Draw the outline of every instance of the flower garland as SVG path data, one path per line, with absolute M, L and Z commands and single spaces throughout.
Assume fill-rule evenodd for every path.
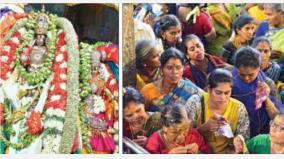
M 3 81 L 7 80 L 9 75 L 10 75 L 13 70 L 14 67 L 15 53 L 18 47 L 23 44 L 23 42 L 26 36 L 26 32 L 25 29 L 19 29 L 19 31 L 15 31 L 12 35 L 12 37 L 8 40 L 6 42 L 4 46 L 1 50 L 1 60 L 0 64 L 1 68 L 1 81 Z M 26 132 L 19 134 L 20 142 L 16 143 L 12 143 L 4 137 L 4 136 L 1 131 L 1 135 L 0 140 L 3 141 L 6 146 L 10 146 L 15 149 L 21 149 L 26 147 L 29 146 L 36 137 Z M 6 127 L 8 133 L 14 134 L 11 130 L 13 129 L 7 125 L 9 125 L 13 124 L 11 123 L 12 119 L 12 115 L 7 115 L 10 113 L 7 111 L 4 113 L 6 117 L 5 119 L 7 122 L 4 127 Z M 5 104 L 0 103 L 2 106 L 7 107 L 5 108 L 10 107 L 9 104 Z
M 1 130 L 0 137 L 0 141 L 2 141 L 3 142 L 5 146 L 9 146 L 16 150 L 25 148 L 29 146 L 37 137 L 37 136 L 26 132 L 26 131 L 20 133 L 19 136 L 20 142 L 16 143 L 12 143 L 7 139 L 6 139 L 5 135 Z M 6 123 L 3 123 L 5 124 L 0 126 L 6 127 L 5 128 L 7 133 L 13 135 L 15 134 L 14 130 L 12 128 L 12 115 L 10 109 L 9 111 L 10 105 L 10 103 L 6 98 L 3 105 L 4 109 L 4 115 Z
M 1 49 L 0 60 L 0 65 L 1 71 L 0 78 L 0 82 L 8 79 L 9 74 L 13 71 L 15 57 L 15 53 L 17 48 L 22 42 L 22 38 L 21 33 L 17 31 L 18 32 L 14 32 L 12 36 L 5 44 Z
M 63 127 L 63 132 L 61 141 L 59 147 L 59 153 L 69 153 L 72 151 L 73 143 L 75 137 L 76 129 L 78 129 L 78 125 L 73 123 L 76 121 L 78 113 L 78 108 L 80 99 L 79 92 L 79 52 L 78 39 L 76 35 L 75 31 L 71 23 L 71 22 L 64 18 L 58 18 L 56 21 L 57 26 L 62 28 L 65 34 L 65 39 L 67 46 L 68 58 L 67 62 L 68 61 L 67 65 L 69 66 L 67 72 L 68 76 L 67 77 L 67 95 L 68 93 L 67 99 L 66 114 L 65 121 Z
M 1 16 L 0 25 L 1 31 L 0 35 L 1 39 L 0 42 L 0 46 L 2 46 L 3 38 L 9 29 L 14 25 L 17 20 L 18 19 L 22 18 L 27 17 L 27 14 L 25 13 L 7 12 L 9 13 L 5 13 L 8 15 L 4 15 L 3 20 Z
M 45 106 L 46 110 L 46 117 L 44 123 L 44 127 L 45 129 L 43 138 L 43 142 L 45 146 L 42 152 L 45 153 L 59 153 L 59 147 L 62 136 L 62 132 L 63 126 L 65 119 L 66 101 L 67 97 L 66 85 L 67 81 L 67 56 L 66 43 L 64 39 L 65 35 L 62 30 L 58 32 L 56 45 L 56 49 L 55 58 L 52 70 L 54 72 L 49 92 L 49 96 Z

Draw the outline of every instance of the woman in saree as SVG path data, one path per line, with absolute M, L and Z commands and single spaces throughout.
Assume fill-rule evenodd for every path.
M 191 95 L 196 94 L 201 94 L 202 90 L 190 81 L 182 79 L 184 59 L 183 53 L 178 50 L 174 48 L 169 48 L 162 54 L 160 59 L 161 63 L 161 78 L 157 81 L 148 84 L 143 87 L 140 92 L 144 97 L 146 101 L 146 110 L 151 111 L 159 111 L 161 106 L 169 104 L 175 102 L 179 102 L 183 105 Z
M 203 44 L 200 39 L 200 38 L 193 34 L 190 34 L 183 39 L 186 51 L 186 57 L 188 61 L 185 65 L 184 70 L 183 76 L 187 78 L 197 85 L 199 87 L 204 90 L 206 86 L 206 81 L 207 75 L 211 72 L 216 68 L 223 67 L 232 67 L 224 62 L 220 57 L 208 54 L 205 53 L 204 45 Z
M 274 83 L 274 82 L 263 73 L 260 68 L 261 62 L 261 56 L 258 50 L 250 47 L 245 47 L 238 50 L 235 57 L 235 67 L 232 72 L 234 79 L 234 83 L 233 87 L 232 96 L 233 97 L 244 103 L 249 115 L 250 125 L 250 137 L 253 137 L 259 134 L 269 133 L 269 123 L 270 119 L 273 119 L 273 114 L 279 110 L 281 110 L 284 108 L 282 103 L 278 101 L 279 97 L 278 92 Z
M 142 146 L 144 146 L 147 140 L 147 139 L 152 133 L 161 128 L 160 119 L 160 115 L 157 113 L 150 114 L 145 111 L 144 99 L 142 95 L 135 88 L 131 87 L 125 87 L 125 92 L 123 96 L 123 136 L 125 136 Z
M 267 20 L 260 23 L 259 26 L 256 31 L 256 37 L 261 36 L 265 36 L 269 38 L 272 42 L 272 49 L 273 51 L 272 55 L 272 59 L 282 60 L 284 55 L 284 37 L 283 39 L 284 33 L 284 4 L 270 3 L 266 3 L 262 5 L 264 6 L 264 12 L 266 16 Z
M 284 154 L 284 113 L 278 113 L 275 117 L 270 123 L 270 133 L 268 134 L 262 134 L 258 135 L 251 139 L 246 141 L 246 146 L 250 154 Z M 244 144 L 240 144 L 238 150 L 240 150 L 245 146 Z
M 250 131 L 249 130 L 249 123 L 248 116 L 247 112 L 243 103 L 237 100 L 230 97 L 232 91 L 233 79 L 232 74 L 228 71 L 224 69 L 219 68 L 210 73 L 208 80 L 208 92 L 204 92 L 202 96 L 194 95 L 190 98 L 186 104 L 186 106 L 194 126 L 204 136 L 206 141 L 212 148 L 214 153 L 234 153 L 233 137 L 237 135 L 243 135 L 245 139 L 249 138 Z
M 230 63 L 228 64 L 233 64 L 233 57 L 237 49 L 241 48 L 241 47 L 250 45 L 251 42 L 253 38 L 255 28 L 254 19 L 251 17 L 247 15 L 242 15 L 238 17 L 237 17 L 233 23 L 232 27 L 233 29 L 232 37 L 223 45 L 223 48 L 221 52 L 221 55 L 225 62 Z
M 154 41 L 146 40 L 142 40 L 137 42 L 135 50 L 136 54 L 136 67 L 137 71 L 136 76 L 136 88 L 139 90 L 148 83 L 158 80 L 160 73 L 159 69 L 161 64 L 160 63 L 160 57 L 161 51 L 157 45 Z
M 252 47 L 256 49 L 260 52 L 261 56 L 261 69 L 266 75 L 268 77 L 274 81 L 276 83 L 278 80 L 280 76 L 281 70 L 280 66 L 274 61 L 273 62 L 270 58 L 272 53 L 272 46 L 271 42 L 267 37 L 263 36 L 261 37 L 259 37 L 255 38 L 252 44 Z
M 211 149 L 209 145 L 205 143 L 204 138 L 200 135 L 196 129 L 190 128 L 190 120 L 188 119 L 188 115 L 185 108 L 181 105 L 177 103 L 169 105 L 165 105 L 161 111 L 161 117 L 162 129 L 154 133 L 149 137 L 145 146 L 146 150 L 147 150 L 151 153 L 160 154 L 165 154 L 169 153 L 174 154 L 186 154 L 207 153 L 211 153 Z

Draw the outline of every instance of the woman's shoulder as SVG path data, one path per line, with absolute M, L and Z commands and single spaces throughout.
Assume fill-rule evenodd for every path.
M 223 48 L 228 49 L 235 49 L 235 47 L 232 42 L 232 41 L 229 40 L 225 42 L 223 46 Z
M 274 61 L 269 62 L 271 63 L 271 68 L 276 69 L 274 70 L 279 70 L 280 72 L 281 68 L 280 65 L 276 62 Z
M 243 103 L 237 99 L 236 99 L 232 97 L 230 97 L 230 101 L 239 105 L 243 105 Z
M 208 20 L 209 22 L 209 17 L 206 13 L 205 14 L 202 10 L 199 15 L 198 17 L 197 15 L 197 20 L 202 23 L 203 22 Z
M 141 92 L 142 94 L 150 91 L 158 91 L 158 89 L 154 82 L 150 82 L 152 83 L 149 83 L 142 87 Z
M 183 79 L 185 80 L 182 80 L 182 82 L 184 90 L 188 90 L 186 91 L 189 92 L 192 94 L 196 94 L 201 95 L 204 91 L 196 85 L 191 81 L 187 79 Z
M 232 104 L 236 106 L 237 106 L 237 110 L 240 117 L 242 117 L 242 115 L 247 115 L 247 111 L 245 105 L 240 101 L 231 97 L 230 100 L 234 103 L 236 104 Z
M 258 135 L 254 137 L 247 141 L 247 145 L 256 145 L 254 146 L 261 145 L 269 145 L 270 143 L 270 138 L 269 134 L 262 134 Z
M 195 135 L 199 136 L 200 134 L 196 128 L 189 128 L 188 133 L 189 134 Z

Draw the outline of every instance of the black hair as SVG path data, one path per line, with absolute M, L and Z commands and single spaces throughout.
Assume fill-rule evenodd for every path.
M 184 117 L 182 114 L 182 109 L 186 108 L 185 107 L 179 103 L 172 103 L 168 105 L 164 105 L 162 109 L 161 110 L 161 124 L 166 127 L 169 127 L 173 125 L 181 123 Z
M 219 83 L 230 83 L 232 87 L 233 83 L 233 77 L 231 72 L 225 69 L 221 68 L 216 68 L 218 69 L 214 69 L 209 75 L 207 81 L 210 89 L 211 88 L 215 88 L 217 87 Z
M 261 57 L 259 51 L 249 46 L 245 46 L 247 47 L 243 47 L 239 49 L 238 49 L 234 56 L 234 63 L 235 67 L 240 68 L 240 67 L 244 67 L 259 68 L 261 63 Z
M 149 54 L 155 47 L 156 49 L 156 45 L 155 41 L 149 40 L 141 40 L 136 43 L 135 51 L 136 55 L 136 68 L 140 69 L 140 71 L 143 67 L 143 62 L 149 58 Z
M 169 48 L 163 52 L 160 58 L 161 66 L 162 67 L 167 63 L 170 58 L 176 58 L 180 60 L 183 66 L 185 62 L 185 58 L 184 53 L 183 53 L 179 50 L 175 48 L 171 47 L 172 48 Z
M 272 44 L 270 40 L 265 36 L 261 36 L 256 38 L 253 40 L 251 47 L 252 46 L 254 48 L 256 48 L 259 43 L 264 42 L 268 43 L 270 47 L 271 50 L 272 48 L 271 49 L 272 45 Z
M 204 46 L 204 45 L 199 37 L 194 34 L 188 34 L 190 35 L 186 35 L 183 39 L 183 45 L 186 51 L 187 49 L 186 44 L 188 41 L 195 40 L 199 41 L 203 46 Z
M 160 20 L 159 21 L 159 25 L 158 32 L 157 36 L 160 38 L 162 38 L 162 33 L 169 29 L 170 27 L 175 26 L 180 26 L 181 28 L 181 24 L 179 20 L 175 15 L 171 14 L 167 14 L 163 16 L 162 16 Z
M 133 102 L 137 103 L 138 104 L 143 104 L 145 103 L 145 99 L 144 98 L 140 93 L 139 91 L 132 87 L 128 86 L 129 87 L 125 87 L 125 91 L 123 95 L 123 108 L 125 108 L 126 107 L 128 103 Z
M 240 29 L 247 24 L 255 22 L 254 21 L 254 19 L 250 16 L 246 14 L 245 14 L 238 16 L 234 21 L 232 25 L 232 27 L 236 35 L 238 34 L 237 31 L 239 29 Z

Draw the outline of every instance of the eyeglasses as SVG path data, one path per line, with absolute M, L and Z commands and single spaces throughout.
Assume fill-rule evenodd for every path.
M 278 131 L 282 131 L 280 132 L 284 131 L 284 128 L 281 126 L 277 124 L 273 121 L 270 121 L 270 126 L 274 128 Z

